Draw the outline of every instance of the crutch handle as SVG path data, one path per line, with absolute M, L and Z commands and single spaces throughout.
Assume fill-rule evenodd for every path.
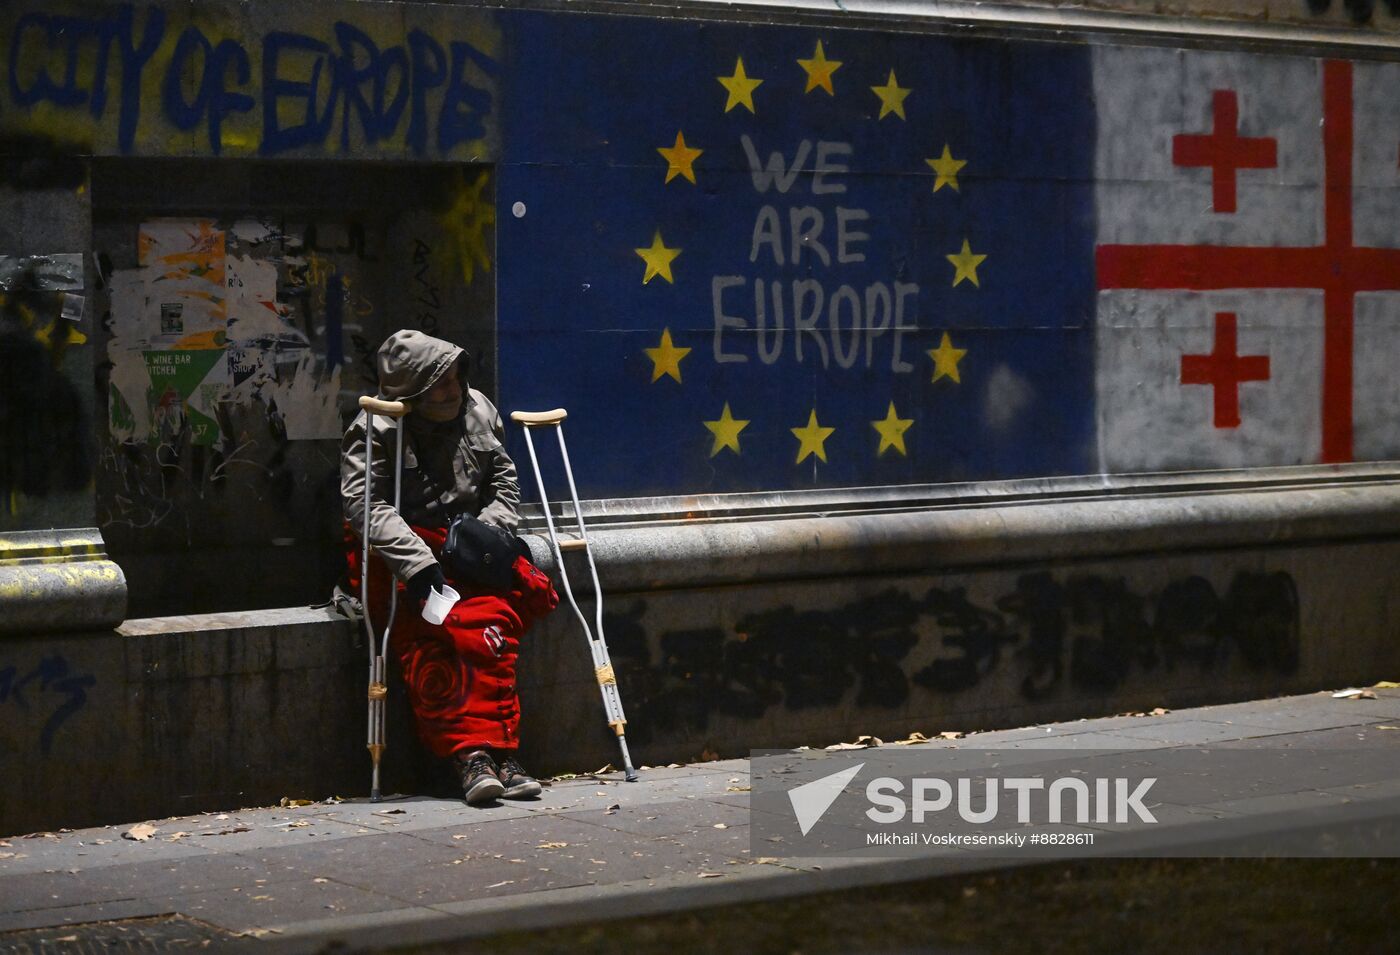
M 409 408 L 406 402 L 380 399 L 370 396 L 361 396 L 358 400 L 359 407 L 374 414 L 397 418 L 401 417 L 408 413 Z
M 550 411 L 538 412 L 532 412 L 516 411 L 511 413 L 511 419 L 527 427 L 534 427 L 554 425 L 561 423 L 567 416 L 567 411 L 561 407 Z

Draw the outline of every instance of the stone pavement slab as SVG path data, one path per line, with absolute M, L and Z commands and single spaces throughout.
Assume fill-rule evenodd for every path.
M 786 896 L 1016 864 L 1016 860 L 959 849 L 917 858 L 874 858 L 833 848 L 856 833 L 824 823 L 802 841 L 806 856 L 791 856 L 793 840 L 771 834 L 776 824 L 794 825 L 784 806 L 751 809 L 752 785 L 865 761 L 868 772 L 898 772 L 902 756 L 917 750 L 951 771 L 1009 775 L 1018 767 L 1070 771 L 1136 764 L 1145 766 L 1174 752 L 1203 751 L 1222 768 L 1160 778 L 1150 804 L 1160 824 L 1128 826 L 1144 848 L 1201 852 L 1226 823 L 1266 847 L 1288 845 L 1281 833 L 1297 828 L 1297 846 L 1316 844 L 1313 823 L 1361 805 L 1374 811 L 1354 827 L 1361 838 L 1390 839 L 1400 804 L 1400 731 L 1377 728 L 1400 723 L 1400 693 L 1382 690 L 1376 700 L 1336 700 L 1322 694 L 982 733 L 920 745 L 837 752 L 806 748 L 785 754 L 770 777 L 757 778 L 745 759 L 646 770 L 638 783 L 625 784 L 617 773 L 556 779 L 539 799 L 470 808 L 457 800 L 409 796 L 374 804 L 357 800 L 289 808 L 248 809 L 154 821 L 158 831 L 148 842 L 121 838 L 128 826 L 0 839 L 0 951 L 24 930 L 110 925 L 131 932 L 221 933 L 265 951 L 310 951 L 338 938 L 368 945 L 452 939 L 496 931 Z M 1239 775 L 1232 760 L 1247 757 L 1271 771 Z M 1095 832 L 1086 822 L 1064 831 Z

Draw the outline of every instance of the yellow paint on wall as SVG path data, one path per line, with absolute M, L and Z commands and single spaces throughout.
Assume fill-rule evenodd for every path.
M 461 269 L 464 283 L 471 285 L 478 267 L 484 272 L 490 271 L 491 261 L 487 244 L 487 237 L 496 220 L 494 204 L 486 194 L 490 181 L 490 172 L 482 168 L 473 179 L 469 180 L 465 171 L 459 171 L 458 184 L 449 209 L 437 218 L 447 240 L 450 251 L 456 255 Z

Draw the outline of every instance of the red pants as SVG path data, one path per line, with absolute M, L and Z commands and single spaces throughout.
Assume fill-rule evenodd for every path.
M 516 690 L 515 669 L 520 639 L 533 622 L 556 608 L 559 599 L 548 578 L 523 556 L 515 561 L 516 588 L 504 595 L 477 593 L 448 576 L 448 582 L 463 595 L 440 627 L 423 619 L 418 604 L 398 582 L 399 598 L 389 645 L 399 662 L 421 740 L 434 755 L 445 757 L 457 751 L 491 747 L 511 751 L 518 747 L 519 705 Z M 381 640 L 388 609 L 391 574 L 378 556 L 371 554 L 368 611 Z M 347 527 L 346 537 L 350 584 L 358 595 L 361 546 L 358 536 Z M 446 536 L 445 530 L 413 527 L 438 557 Z

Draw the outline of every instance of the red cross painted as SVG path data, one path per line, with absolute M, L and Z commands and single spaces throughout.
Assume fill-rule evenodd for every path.
M 1217 313 L 1213 352 L 1209 355 L 1183 355 L 1181 362 L 1181 384 L 1201 384 L 1213 386 L 1214 424 L 1216 428 L 1234 428 L 1240 425 L 1239 384 L 1248 381 L 1264 381 L 1270 378 L 1270 359 L 1266 356 L 1238 356 L 1237 316 L 1233 313 Z
M 1277 142 L 1275 138 L 1238 136 L 1239 112 L 1237 94 L 1230 90 L 1215 90 L 1213 96 L 1213 131 L 1210 135 L 1180 134 L 1173 137 L 1173 163 L 1178 166 L 1191 167 L 1207 166 L 1212 169 L 1213 205 L 1214 212 L 1233 213 L 1237 207 L 1236 186 L 1237 170 L 1243 168 L 1272 168 L 1277 166 Z
M 1352 178 L 1353 134 L 1353 69 L 1348 61 L 1327 61 L 1323 64 L 1324 238 L 1322 245 L 1306 247 L 1240 247 L 1197 245 L 1099 245 L 1095 254 L 1099 289 L 1190 290 L 1252 289 L 1321 289 L 1324 300 L 1324 347 L 1321 398 L 1322 462 L 1335 463 L 1353 459 L 1353 362 L 1354 296 L 1361 291 L 1400 291 L 1400 249 L 1357 247 L 1353 241 Z

